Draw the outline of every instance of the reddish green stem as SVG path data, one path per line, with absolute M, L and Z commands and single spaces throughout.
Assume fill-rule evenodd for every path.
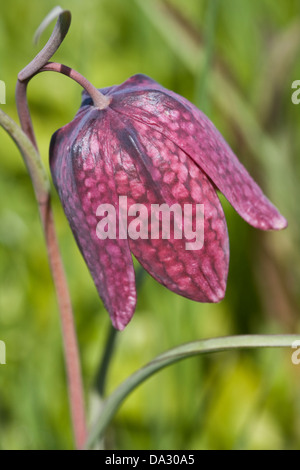
M 96 107 L 103 109 L 109 105 L 111 99 L 101 94 L 83 75 L 64 65 L 48 62 L 59 47 L 67 33 L 71 22 L 71 15 L 69 11 L 57 8 L 47 16 L 39 30 L 43 30 L 44 26 L 59 12 L 59 16 L 51 36 L 44 47 L 37 55 L 18 75 L 18 80 L 16 88 L 16 101 L 21 127 L 36 150 L 38 163 L 25 153 L 25 162 L 27 166 L 34 186 L 45 236 L 50 266 L 56 290 L 61 319 L 68 383 L 72 420 L 76 444 L 76 448 L 83 448 L 87 436 L 83 390 L 77 341 L 70 296 L 56 235 L 50 201 L 50 191 L 43 186 L 38 166 L 43 165 L 40 160 L 27 100 L 27 85 L 31 78 L 42 71 L 54 71 L 67 75 L 81 85 L 91 97 Z
M 60 73 L 65 75 L 72 79 L 82 86 L 90 96 L 92 98 L 94 106 L 100 109 L 104 109 L 108 107 L 111 101 L 111 97 L 105 96 L 93 85 L 83 76 L 78 72 L 71 68 L 65 65 L 58 63 L 53 62 L 49 62 L 43 66 L 37 73 L 45 71 L 51 71 Z
M 41 175 L 37 168 L 36 170 L 36 165 L 29 156 L 24 160 L 29 170 L 36 195 L 47 248 L 49 263 L 53 278 L 59 307 L 62 329 L 62 333 L 68 382 L 68 387 L 72 419 L 75 441 L 77 449 L 83 448 L 87 434 L 84 399 L 79 354 L 76 333 L 70 296 L 60 252 L 55 229 L 49 191 L 46 191 L 43 185 L 39 182 Z M 37 146 L 27 102 L 26 92 L 27 88 L 27 81 L 23 82 L 18 81 L 16 89 L 16 100 L 19 117 L 22 129 L 37 150 Z

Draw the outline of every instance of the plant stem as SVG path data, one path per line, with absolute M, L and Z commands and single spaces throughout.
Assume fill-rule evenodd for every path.
M 19 72 L 18 77 L 19 81 L 24 81 L 29 80 L 32 76 L 36 74 L 43 65 L 48 62 L 60 46 L 66 35 L 69 29 L 71 21 L 71 13 L 67 10 L 63 10 L 59 7 L 55 9 L 56 11 L 55 15 L 59 14 L 58 19 L 56 23 L 52 33 L 48 41 L 41 51 L 34 58 L 24 69 Z M 45 25 L 47 25 L 50 18 L 52 19 L 56 16 L 52 16 L 53 10 L 45 19 L 40 26 L 38 30 L 38 36 L 43 29 Z
M 82 86 L 90 96 L 92 98 L 94 106 L 100 109 L 104 109 L 108 107 L 111 101 L 111 97 L 105 96 L 93 85 L 83 76 L 80 73 L 69 67 L 59 63 L 49 62 L 36 72 L 37 73 L 48 71 L 57 72 L 65 75 L 72 79 Z
M 110 323 L 107 338 L 97 375 L 95 381 L 95 388 L 101 399 L 102 400 L 105 392 L 105 388 L 107 376 L 108 371 L 115 348 L 115 346 L 118 332 Z M 146 272 L 142 266 L 138 266 L 135 276 L 136 278 L 136 287 L 137 293 L 141 287 L 143 283 L 145 278 Z
M 22 129 L 34 148 L 34 157 L 32 152 L 22 152 L 22 154 L 31 177 L 37 200 L 46 243 L 49 263 L 56 291 L 60 314 L 64 347 L 64 351 L 67 374 L 69 397 L 76 448 L 82 448 L 87 436 L 83 389 L 78 348 L 70 295 L 59 248 L 54 223 L 49 190 L 50 185 L 46 188 L 44 181 L 45 170 L 41 171 L 42 165 L 41 159 L 38 152 L 26 96 L 27 86 L 27 80 L 23 82 L 18 81 L 16 91 L 16 100 L 19 117 Z
M 67 374 L 68 389 L 76 448 L 81 450 L 85 442 L 87 434 L 84 397 L 79 353 L 75 326 L 70 296 L 67 282 L 58 243 L 53 219 L 53 215 L 49 199 L 49 203 L 46 210 L 42 210 L 41 216 L 44 230 L 50 267 L 54 281 L 60 314 L 64 347 L 64 352 Z
M 110 324 L 107 338 L 99 369 L 96 377 L 95 384 L 95 388 L 97 392 L 102 399 L 104 395 L 106 382 L 107 374 L 111 360 L 114 350 L 118 331 Z
M 245 336 L 231 336 L 201 340 L 179 346 L 159 356 L 133 374 L 122 383 L 103 403 L 102 410 L 88 438 L 86 445 L 87 448 L 93 448 L 97 442 L 102 436 L 106 428 L 112 419 L 122 403 L 133 390 L 148 378 L 160 370 L 183 359 L 197 355 L 215 352 L 227 351 L 236 349 L 267 348 L 292 347 L 295 341 L 300 341 L 300 335 L 247 335 Z
M 201 69 L 201 75 L 199 72 L 196 76 L 198 83 L 196 83 L 195 103 L 203 112 L 208 113 L 208 98 L 207 89 L 209 74 L 212 63 L 214 50 L 215 28 L 219 3 L 219 0 L 210 0 L 207 5 L 207 10 L 205 16 L 204 26 L 205 30 L 205 54 Z
M 48 62 L 59 47 L 68 32 L 71 20 L 71 12 L 56 6 L 47 16 L 37 31 L 36 38 L 43 30 L 58 14 L 58 18 L 53 31 L 46 45 L 37 55 L 18 75 L 18 80 L 16 88 L 16 101 L 20 122 L 26 138 L 32 146 L 29 152 L 22 150 L 22 144 L 18 144 L 31 177 L 37 200 L 47 248 L 49 263 L 53 278 L 60 312 L 64 349 L 71 414 L 76 447 L 78 449 L 83 447 L 87 435 L 83 388 L 77 340 L 70 296 L 55 230 L 50 198 L 50 186 L 49 181 L 45 184 L 45 171 L 39 154 L 28 105 L 27 98 L 27 86 L 30 79 L 39 72 L 42 67 Z M 16 123 L 14 129 L 18 129 Z
M 41 161 L 40 156 L 32 142 L 20 127 L 18 126 L 16 122 L 0 109 L 0 125 L 3 127 L 13 140 L 19 149 L 22 155 L 32 181 L 35 194 L 40 206 L 47 204 L 50 192 L 50 183 L 45 169 Z
M 38 153 L 38 148 L 34 132 L 28 104 L 27 97 L 27 86 L 30 79 L 28 79 L 22 82 L 18 80 L 17 82 L 15 94 L 17 109 L 19 118 L 23 131 L 27 136 L 34 146 Z M 32 180 L 34 188 L 36 182 Z M 30 165 L 30 159 L 26 164 Z

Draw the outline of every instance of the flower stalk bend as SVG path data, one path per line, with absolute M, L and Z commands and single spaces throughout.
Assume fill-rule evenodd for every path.
M 27 86 L 29 81 L 48 61 L 59 47 L 69 28 L 71 17 L 70 12 L 61 10 L 53 32 L 46 45 L 30 64 L 19 73 L 16 89 L 16 101 L 19 118 L 22 130 L 23 140 L 27 140 L 27 145 L 32 148 L 27 152 L 23 150 L 22 143 L 17 143 L 20 149 L 31 178 L 37 200 L 46 243 L 49 263 L 55 287 L 61 321 L 69 397 L 74 436 L 77 450 L 82 448 L 87 437 L 84 397 L 78 346 L 70 295 L 57 239 L 52 212 L 50 194 L 50 185 L 39 154 L 28 105 L 27 98 Z M 14 129 L 19 128 L 15 123 Z

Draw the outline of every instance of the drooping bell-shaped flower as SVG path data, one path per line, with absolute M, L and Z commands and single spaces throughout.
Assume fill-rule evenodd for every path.
M 134 314 L 136 302 L 135 277 L 131 252 L 154 278 L 173 292 L 199 302 L 218 302 L 224 297 L 228 272 L 229 246 L 226 221 L 216 190 L 220 190 L 243 219 L 253 226 L 263 230 L 284 228 L 288 224 L 253 180 L 215 127 L 203 113 L 184 98 L 168 90 L 144 75 L 135 75 L 122 84 L 101 90 L 111 101 L 105 109 L 96 108 L 87 94 L 83 95 L 82 105 L 73 121 L 56 132 L 52 138 L 50 149 L 50 165 L 53 178 L 69 223 L 101 297 L 115 327 L 122 330 Z M 191 208 L 190 219 L 181 218 L 182 237 L 177 237 L 174 230 L 166 237 L 152 235 L 151 209 L 159 207 L 182 208 L 182 218 L 185 209 Z M 203 242 L 187 250 L 187 243 L 191 240 L 183 229 L 190 222 L 197 239 L 195 221 L 191 222 L 199 207 L 203 207 Z M 128 209 L 128 220 L 140 227 L 140 236 L 125 236 L 127 228 L 119 215 Z M 99 237 L 99 216 L 106 216 L 107 227 L 114 215 L 117 220 L 111 221 L 112 233 Z M 141 215 L 146 207 L 146 232 L 142 232 L 143 219 L 134 220 L 133 215 Z

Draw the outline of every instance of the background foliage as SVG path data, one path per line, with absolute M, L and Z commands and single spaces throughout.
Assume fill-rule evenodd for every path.
M 228 224 L 231 247 L 231 259 L 226 299 L 218 305 L 198 304 L 170 293 L 147 275 L 140 290 L 137 311 L 130 325 L 119 335 L 107 385 L 107 394 L 132 372 L 161 352 L 184 342 L 217 335 L 299 332 L 300 283 L 299 150 L 300 107 L 291 103 L 291 83 L 300 77 L 300 3 L 296 0 L 150 0 L 61 0 L 62 7 L 71 9 L 73 18 L 70 32 L 54 59 L 77 69 L 99 88 L 120 83 L 135 73 L 145 73 L 200 106 L 221 131 L 238 156 L 289 221 L 289 229 L 278 233 L 259 232 L 247 225 L 222 197 Z M 291 351 L 260 351 L 225 353 L 187 360 L 160 373 L 141 386 L 123 405 L 107 434 L 106 447 L 118 449 L 300 449 L 300 368 L 291 363 Z M 58 312 L 36 205 L 30 181 L 19 153 L 4 131 L 0 131 L 0 336 L 7 346 L 7 365 L 0 365 L 0 449 L 53 449 L 72 448 L 72 443 Z M 92 390 L 109 324 L 109 320 L 71 234 L 56 194 L 53 190 L 55 217 L 75 311 L 88 409 L 92 415 L 97 404 Z M 7 93 L 4 111 L 17 120 L 14 93 L 17 74 L 36 54 L 37 48 L 32 45 L 32 36 L 38 25 L 56 2 L 49 0 L 15 0 L 1 5 L 0 30 L 0 79 L 6 81 Z M 65 77 L 49 73 L 34 78 L 29 87 L 29 100 L 39 145 L 46 167 L 50 137 L 54 131 L 72 119 L 80 103 L 80 88 Z

